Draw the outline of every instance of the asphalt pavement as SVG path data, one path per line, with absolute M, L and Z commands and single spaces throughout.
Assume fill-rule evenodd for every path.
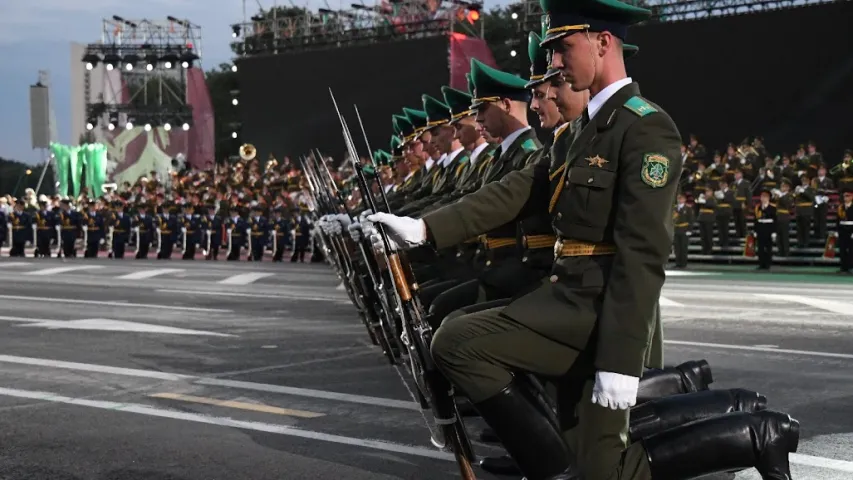
M 441 480 L 459 478 L 450 454 L 432 448 L 420 412 L 405 384 L 370 341 L 329 266 L 313 264 L 181 261 L 14 259 L 0 259 L 0 473 L 0 479 L 30 480 L 403 479 Z M 792 459 L 795 479 L 853 479 L 853 346 L 853 279 L 823 275 L 820 280 L 784 281 L 780 276 L 705 271 L 672 272 L 662 298 L 668 363 L 704 358 L 710 361 L 716 378 L 713 388 L 746 387 L 768 395 L 771 408 L 786 411 L 803 423 L 800 450 Z M 476 444 L 478 454 L 497 453 L 493 447 Z M 758 479 L 755 473 L 743 472 L 737 478 Z M 481 480 L 500 478 L 478 471 Z M 480 421 L 469 420 L 475 432 Z

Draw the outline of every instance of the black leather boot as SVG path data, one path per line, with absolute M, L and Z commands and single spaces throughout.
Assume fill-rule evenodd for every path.
M 695 421 L 734 412 L 753 412 L 765 410 L 767 401 L 766 397 L 755 392 L 743 389 L 732 389 L 728 390 L 712 390 L 671 396 L 655 400 L 631 408 L 629 436 L 632 442 Z
M 799 423 L 787 414 L 766 410 L 753 413 L 738 412 L 699 421 L 665 431 L 642 440 L 648 456 L 652 478 L 656 480 L 685 480 L 715 473 L 735 471 L 755 467 L 764 480 L 791 480 L 788 458 L 789 453 L 796 452 L 799 439 Z
M 516 462 L 521 472 L 528 480 L 580 480 L 580 475 L 573 463 L 575 458 L 563 441 L 559 432 L 536 404 L 538 400 L 526 385 L 514 379 L 509 385 L 496 395 L 475 405 L 482 417 L 494 430 L 509 454 Z
M 655 400 L 631 408 L 629 433 L 632 442 L 694 421 L 735 412 L 752 412 L 764 410 L 766 406 L 766 398 L 758 393 L 743 389 L 733 389 L 729 390 L 713 390 L 677 395 Z M 507 475 L 520 473 L 512 458 L 506 455 L 498 457 L 484 457 L 480 463 L 481 468 L 491 473 Z
M 656 399 L 674 395 L 708 390 L 708 386 L 714 381 L 710 366 L 706 360 L 699 360 L 686 362 L 675 367 L 668 367 L 661 369 L 647 370 L 641 379 L 639 385 L 637 405 Z
M 639 383 L 637 405 L 668 396 L 708 390 L 708 386 L 714 381 L 708 361 L 703 360 L 689 361 L 675 367 L 667 367 L 663 369 L 650 369 L 645 372 Z M 498 443 L 499 441 L 494 433 L 490 428 L 486 427 L 479 435 L 480 441 L 487 443 Z

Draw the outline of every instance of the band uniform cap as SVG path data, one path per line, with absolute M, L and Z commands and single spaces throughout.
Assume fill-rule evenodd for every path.
M 375 151 L 373 155 L 374 164 L 378 166 L 384 166 L 388 164 L 390 159 L 390 154 L 382 149 Z
M 623 58 L 627 59 L 637 55 L 639 51 L 639 46 L 631 44 L 623 43 Z
M 393 135 L 391 138 L 389 146 L 391 153 L 395 155 L 399 155 L 402 143 L 400 137 Z
M 466 117 L 474 114 L 476 112 L 470 108 L 472 96 L 467 93 L 447 86 L 442 86 L 441 91 L 444 99 L 449 108 L 451 116 L 450 124 L 453 124 Z
M 471 62 L 471 75 L 474 86 L 474 93 L 471 108 L 475 109 L 485 104 L 505 99 L 526 102 L 530 102 L 530 92 L 526 86 L 527 82 L 520 77 L 488 66 L 472 57 Z
M 624 41 L 626 40 L 628 27 L 647 19 L 652 15 L 651 10 L 627 4 L 617 0 L 540 0 L 540 5 L 545 14 L 542 18 L 545 33 L 541 43 L 544 46 L 571 34 L 584 31 L 602 32 L 607 31 Z
M 530 63 L 530 75 L 529 80 L 526 85 L 526 88 L 533 88 L 545 82 L 545 75 L 549 72 L 548 67 L 548 60 L 547 49 L 540 46 L 541 36 L 534 32 L 529 32 L 528 37 L 528 55 Z
M 465 74 L 466 77 L 468 92 L 469 95 L 474 96 L 474 93 L 475 89 L 472 77 L 470 73 L 471 72 Z
M 393 118 L 395 129 L 400 137 L 402 138 L 401 145 L 405 145 L 408 140 L 414 133 L 414 127 L 409 120 L 405 116 L 399 115 L 394 115 Z
M 427 130 L 447 123 L 451 120 L 451 111 L 449 105 L 429 95 L 422 95 L 422 99 L 424 110 L 427 116 Z

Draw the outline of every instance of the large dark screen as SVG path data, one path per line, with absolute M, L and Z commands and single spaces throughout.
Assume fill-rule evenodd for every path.
M 352 132 L 360 155 L 366 155 L 367 151 L 352 106 L 357 105 L 373 149 L 388 149 L 392 130 L 391 115 L 401 112 L 402 107 L 422 108 L 421 95 L 425 93 L 441 98 L 440 86 L 448 83 L 448 39 L 443 37 L 384 43 L 380 45 L 358 46 L 244 59 L 239 63 L 240 103 L 243 125 L 242 140 L 256 146 L 259 158 L 265 159 L 270 152 L 280 159 L 286 155 L 297 157 L 317 148 L 339 160 L 345 151 L 340 124 L 329 94 L 331 87 Z
M 761 135 L 772 152 L 793 152 L 797 145 L 812 140 L 816 141 L 826 160 L 833 163 L 839 161 L 844 147 L 853 147 L 853 125 L 849 120 L 853 107 L 853 39 L 849 25 L 853 15 L 853 2 L 838 3 L 737 16 L 642 26 L 631 30 L 629 41 L 640 46 L 640 54 L 627 62 L 629 73 L 640 84 L 644 95 L 664 108 L 673 117 L 684 137 L 695 132 L 709 149 L 723 149 L 729 141 L 738 142 L 748 136 Z

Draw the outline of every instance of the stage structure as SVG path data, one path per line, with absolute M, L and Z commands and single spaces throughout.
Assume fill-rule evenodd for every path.
M 277 8 L 252 17 L 249 21 L 232 25 L 232 49 L 240 57 L 379 43 L 460 34 L 468 37 L 483 39 L 483 22 L 480 15 L 483 6 L 482 2 L 458 0 L 380 0 L 371 5 L 353 2 L 348 10 L 331 10 L 322 8 L 315 12 L 294 8 Z
M 152 19 L 130 20 L 117 16 L 103 20 L 100 42 L 88 44 L 80 61 L 85 64 L 83 87 L 86 100 L 86 142 L 101 142 L 108 146 L 109 172 L 115 181 L 134 181 L 154 170 L 164 175 L 171 170 L 174 158 L 186 158 L 189 166 L 205 168 L 213 163 L 213 114 L 203 72 L 198 66 L 202 57 L 201 27 L 188 20 L 169 16 L 161 20 Z
M 161 125 L 167 131 L 174 127 L 189 130 L 192 123 L 192 112 L 187 101 L 187 72 L 200 57 L 201 32 L 199 26 L 170 16 L 166 21 L 150 20 L 128 20 L 114 15 L 111 19 L 104 19 L 101 42 L 87 45 L 85 54 L 81 60 L 86 64 L 87 81 L 83 83 L 87 91 L 93 74 L 101 76 L 103 81 L 102 98 L 87 102 L 87 130 L 91 131 L 100 126 L 110 131 L 120 128 L 130 130 L 139 125 L 148 131 Z
M 646 7 L 653 11 L 652 22 L 667 22 L 691 20 L 713 17 L 738 15 L 828 3 L 847 0 L 644 0 L 623 0 L 627 3 Z M 536 30 L 541 23 L 542 11 L 539 0 L 528 0 L 514 4 L 511 8 L 520 17 L 522 30 Z

